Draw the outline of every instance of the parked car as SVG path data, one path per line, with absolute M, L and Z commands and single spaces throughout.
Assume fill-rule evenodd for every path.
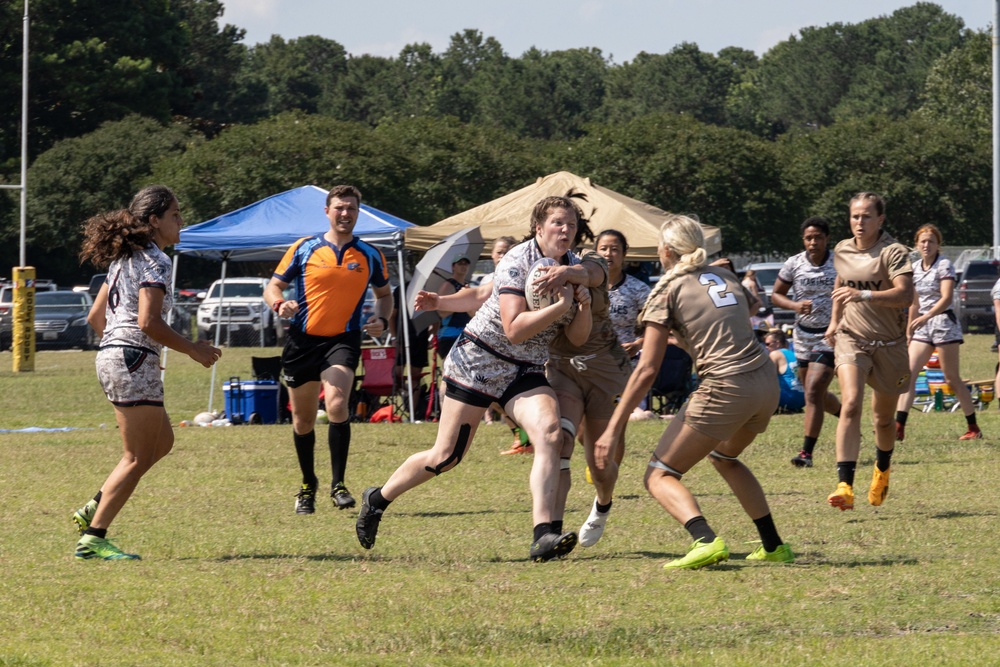
M 263 297 L 264 289 L 270 280 L 263 278 L 231 278 L 225 280 L 224 291 L 222 281 L 215 281 L 211 286 L 206 297 L 198 307 L 197 314 L 198 337 L 204 339 L 215 340 L 216 329 L 221 326 L 220 341 L 233 346 L 274 346 L 283 340 L 285 331 L 278 317 L 267 305 Z
M 0 287 L 0 351 L 6 350 L 10 348 L 12 343 L 12 319 L 13 297 L 13 282 L 4 282 Z M 44 279 L 36 279 L 35 284 L 36 292 L 57 290 L 57 285 L 50 280 Z
M 740 275 L 744 275 L 746 271 L 751 270 L 755 272 L 758 283 L 763 290 L 762 295 L 763 307 L 772 309 L 775 326 L 791 325 L 795 322 L 795 311 L 774 307 L 771 298 L 773 288 L 784 262 L 762 262 L 749 264 L 741 270 Z
M 991 291 L 1000 276 L 1000 260 L 970 260 L 962 272 L 957 284 L 955 297 L 953 301 L 953 309 L 964 333 L 968 333 L 972 326 L 982 326 L 989 334 L 995 330 L 995 319 Z
M 95 349 L 99 338 L 87 322 L 87 317 L 93 302 L 88 293 L 69 290 L 58 290 L 38 292 L 35 296 L 35 316 L 34 321 L 36 348 L 63 349 L 77 347 L 84 349 Z
M 105 282 L 107 277 L 107 273 L 99 273 L 93 275 L 90 280 L 86 291 L 92 298 L 96 298 L 102 286 Z

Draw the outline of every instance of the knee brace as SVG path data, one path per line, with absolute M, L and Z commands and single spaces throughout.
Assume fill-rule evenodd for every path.
M 565 431 L 570 435 L 571 439 L 576 440 L 576 428 L 572 421 L 564 417 L 563 416 L 560 420 L 561 429 Z
M 454 462 L 454 465 L 458 465 L 461 461 L 468 446 L 472 427 L 468 424 L 461 424 L 457 439 L 452 454 L 448 456 L 445 460 L 435 467 L 425 466 L 426 471 L 432 473 L 436 476 L 442 473 L 443 469 L 449 466 Z
M 560 458 L 560 471 L 566 471 L 570 470 L 570 458 Z
M 714 450 L 708 455 L 711 457 L 718 460 L 723 461 L 732 461 L 734 462 L 738 460 L 738 457 L 725 455 L 715 450 Z
M 665 471 L 668 474 L 675 477 L 679 480 L 683 477 L 683 473 L 682 473 L 663 463 L 654 457 L 648 462 L 648 467 Z

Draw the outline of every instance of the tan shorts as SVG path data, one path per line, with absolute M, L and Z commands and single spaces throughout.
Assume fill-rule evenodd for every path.
M 584 413 L 589 419 L 609 420 L 618 404 L 631 372 L 631 364 L 623 354 L 619 360 L 610 354 L 604 353 L 589 359 L 580 359 L 575 367 L 569 358 L 551 357 L 546 364 L 546 377 L 558 396 L 566 395 L 577 399 L 584 405 Z
M 857 367 L 869 386 L 880 393 L 900 395 L 908 391 L 910 380 L 909 361 L 907 347 L 903 337 L 893 341 L 864 341 L 845 331 L 837 331 L 835 346 L 835 359 L 836 367 L 843 365 L 852 365 Z
M 700 433 L 721 441 L 726 441 L 743 427 L 757 434 L 764 432 L 779 403 L 780 391 L 774 364 L 766 364 L 760 368 L 749 372 L 720 378 L 705 378 L 678 413 L 677 418 L 683 417 L 684 423 Z

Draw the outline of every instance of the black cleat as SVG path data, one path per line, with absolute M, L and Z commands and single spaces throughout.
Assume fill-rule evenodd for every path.
M 356 531 L 358 539 L 362 547 L 366 549 L 370 549 L 374 546 L 380 521 L 383 514 L 383 510 L 374 508 L 369 502 L 371 494 L 376 491 L 379 487 L 369 487 L 362 493 L 362 507 L 356 523 Z
M 813 462 L 812 455 L 803 450 L 801 450 L 798 455 L 792 458 L 791 462 L 793 466 L 801 468 L 806 467 L 813 467 Z
M 563 534 L 549 533 L 544 535 L 531 545 L 530 552 L 530 559 L 535 562 L 543 562 L 569 554 L 577 544 L 578 541 L 577 534 L 573 532 L 568 532 Z
M 305 515 L 315 513 L 315 498 L 316 490 L 315 485 L 303 484 L 296 497 L 295 510 L 296 514 L 300 514 Z
M 331 489 L 331 497 L 335 507 L 340 510 L 352 508 L 356 505 L 356 501 L 351 495 L 343 483 L 338 483 Z

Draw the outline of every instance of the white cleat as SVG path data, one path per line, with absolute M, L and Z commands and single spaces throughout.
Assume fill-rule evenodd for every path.
M 610 510 L 606 513 L 602 513 L 597 510 L 597 499 L 595 498 L 594 505 L 588 518 L 579 530 L 579 545 L 583 547 L 590 547 L 596 545 L 603 535 Z

